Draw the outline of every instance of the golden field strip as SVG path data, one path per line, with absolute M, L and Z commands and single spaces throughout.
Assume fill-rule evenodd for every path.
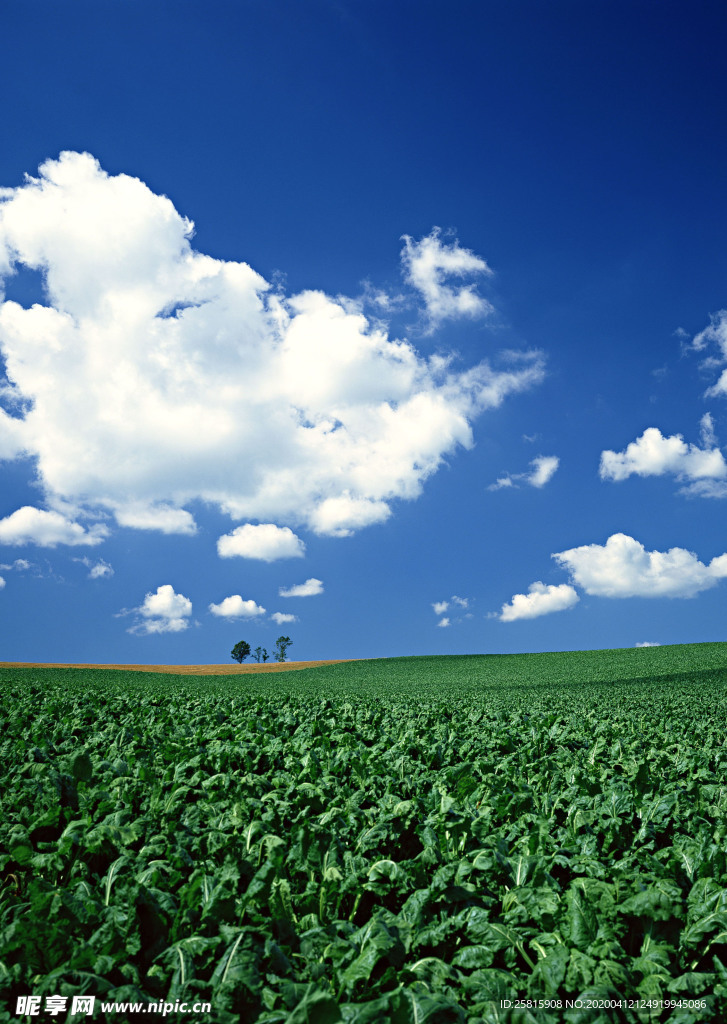
M 139 671 L 185 675 L 235 675 L 243 673 L 273 672 L 303 669 L 341 663 L 353 659 L 335 659 L 277 663 L 262 663 L 207 665 L 160 665 L 138 664 L 99 664 L 0 662 L 0 668 L 64 668 Z

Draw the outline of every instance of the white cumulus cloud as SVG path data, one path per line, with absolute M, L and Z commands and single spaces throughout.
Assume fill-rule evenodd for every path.
M 276 612 L 269 617 L 279 625 L 298 621 L 298 617 L 293 614 Z
M 441 601 L 432 603 L 432 607 L 434 611 L 435 615 L 441 615 L 446 612 L 449 607 L 449 601 Z
M 546 585 L 538 580 L 530 585 L 527 594 L 515 594 L 509 603 L 503 604 L 499 619 L 504 622 L 509 622 L 521 619 L 529 619 L 563 610 L 573 606 L 580 600 L 574 588 L 566 584 L 554 585 Z
M 450 619 L 447 617 L 443 617 L 436 625 L 441 628 L 448 628 L 451 624 Z
M 6 582 L 4 578 L 2 577 L 0 577 L 0 589 L 4 588 L 6 586 Z
M 258 604 L 252 599 L 245 600 L 238 594 L 226 597 L 218 604 L 211 603 L 208 610 L 214 615 L 225 619 L 253 618 L 265 614 L 266 609 Z
M 176 593 L 170 584 L 160 585 L 154 593 L 148 592 L 141 606 L 131 610 L 138 615 L 138 620 L 127 632 L 145 635 L 172 632 L 180 632 L 187 628 L 192 611 L 192 602 L 184 595 Z
M 557 553 L 552 556 L 560 565 L 569 571 L 572 582 L 592 595 L 615 598 L 642 597 L 674 597 L 687 598 L 712 587 L 727 574 L 727 553 L 713 558 L 709 564 L 702 563 L 694 553 L 676 546 L 665 552 L 646 550 L 643 544 L 628 535 L 618 533 L 609 537 L 605 545 L 589 544 Z
M 169 201 L 129 174 L 108 175 L 90 154 L 64 152 L 19 187 L 0 190 L 0 251 L 8 256 L 0 278 L 25 267 L 43 274 L 46 302 L 26 308 L 13 301 L 0 301 L 0 348 L 8 376 L 0 385 L 0 458 L 33 457 L 48 507 L 110 512 L 122 526 L 190 535 L 196 528 L 187 506 L 200 499 L 239 521 L 276 522 L 340 537 L 388 518 L 393 500 L 417 498 L 427 479 L 456 448 L 472 446 L 472 422 L 484 411 L 541 381 L 544 361 L 538 352 L 505 355 L 457 372 L 450 357 L 420 355 L 410 342 L 391 338 L 382 324 L 368 320 L 357 303 L 312 290 L 289 296 L 277 292 L 246 263 L 215 259 L 192 249 L 193 226 Z M 485 314 L 491 307 L 467 284 L 451 287 L 449 278 L 489 272 L 485 261 L 454 243 L 444 244 L 436 231 L 421 241 L 406 240 L 404 263 L 409 282 L 424 295 L 432 324 L 455 315 Z M 221 545 L 232 554 L 237 540 Z
M 654 647 L 661 646 L 661 644 L 657 642 L 644 641 L 642 642 L 637 642 L 634 646 L 638 648 Z
M 29 506 L 23 506 L 8 516 L 0 520 L 0 544 L 15 545 L 33 544 L 44 547 L 54 547 L 60 544 L 75 546 L 80 545 L 95 545 L 101 543 L 108 535 L 108 528 L 102 524 L 96 523 L 87 529 L 77 522 L 72 521 L 57 511 L 48 511 Z
M 217 541 L 218 554 L 224 558 L 236 556 L 270 562 L 282 558 L 304 556 L 305 544 L 287 527 L 279 527 L 273 524 L 246 524 L 221 537 Z
M 698 481 L 703 480 L 720 480 L 727 477 L 727 465 L 719 447 L 700 448 L 696 445 L 687 443 L 680 434 L 665 437 L 657 427 L 650 427 L 638 438 L 632 442 L 621 452 L 606 450 L 601 453 L 600 477 L 607 480 L 621 481 L 633 474 L 644 477 L 671 474 L 682 480 Z M 711 416 L 707 422 L 703 416 L 701 425 L 703 438 L 713 436 Z
M 279 588 L 279 596 L 288 598 L 291 597 L 300 597 L 315 596 L 323 593 L 323 582 L 315 578 L 309 578 L 304 583 L 292 586 L 288 588 Z

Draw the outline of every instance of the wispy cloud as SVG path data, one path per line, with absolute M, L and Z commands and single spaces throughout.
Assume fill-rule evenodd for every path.
M 0 570 L 13 570 L 23 572 L 30 570 L 31 568 L 35 568 L 34 564 L 26 559 L 19 558 L 14 560 L 12 563 L 0 563 Z M 79 561 L 83 561 L 80 558 Z
M 518 482 L 522 482 L 537 488 L 542 488 L 552 479 L 560 464 L 558 456 L 541 456 L 537 457 L 530 462 L 531 469 L 529 473 L 507 474 L 499 479 L 493 484 L 489 485 L 488 490 L 494 490 L 518 486 Z
M 688 347 L 693 351 L 702 352 L 710 348 L 717 349 L 718 354 L 707 357 L 701 364 L 703 369 L 710 372 L 722 366 L 727 360 L 727 310 L 721 310 L 710 316 L 710 324 L 700 332 L 694 336 L 691 343 Z M 727 394 L 727 369 L 723 369 L 718 380 L 705 393 L 706 397 L 723 396 Z
M 453 318 L 487 316 L 493 312 L 493 306 L 478 294 L 473 284 L 455 287 L 445 282 L 452 278 L 471 277 L 475 275 L 491 276 L 492 272 L 485 260 L 459 245 L 458 239 L 447 245 L 441 241 L 441 228 L 434 228 L 430 234 L 416 242 L 408 235 L 403 236 L 404 244 L 402 256 L 406 280 L 422 294 L 431 330 L 443 320 Z
M 75 558 L 74 561 L 84 565 L 88 570 L 88 578 L 93 579 L 102 579 L 109 578 L 114 574 L 114 570 L 110 564 L 101 558 L 95 562 L 86 557 L 81 558 Z

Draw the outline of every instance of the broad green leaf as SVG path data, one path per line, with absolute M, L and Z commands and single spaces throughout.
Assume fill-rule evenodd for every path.
M 463 947 L 457 951 L 451 961 L 453 966 L 469 969 L 473 969 L 486 968 L 491 966 L 494 959 L 494 953 L 489 947 L 482 945 L 473 945 Z
M 91 759 L 86 752 L 79 752 L 73 760 L 71 769 L 73 776 L 77 782 L 88 782 L 92 779 L 93 767 Z
M 570 940 L 578 949 L 585 951 L 596 936 L 597 928 L 597 920 L 593 909 L 589 903 L 583 889 L 573 884 L 566 893 L 567 913 Z

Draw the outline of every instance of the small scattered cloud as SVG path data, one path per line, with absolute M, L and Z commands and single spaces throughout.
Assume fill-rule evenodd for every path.
M 97 523 L 87 529 L 77 522 L 72 521 L 56 511 L 48 511 L 29 506 L 23 506 L 0 521 L 0 544 L 15 545 L 33 544 L 43 547 L 55 547 L 60 544 L 72 546 L 81 545 L 95 545 L 101 543 L 108 535 L 108 530 L 105 525 Z
M 293 614 L 276 612 L 269 617 L 279 625 L 298 621 L 298 617 Z
M 546 585 L 538 581 L 530 585 L 527 594 L 515 594 L 509 603 L 503 604 L 501 612 L 497 617 L 503 622 L 510 622 L 522 619 L 530 619 L 570 608 L 579 601 L 579 596 L 573 587 L 566 584 L 554 585 Z
M 445 628 L 462 623 L 465 620 L 473 617 L 471 612 L 466 611 L 470 605 L 470 599 L 456 595 L 452 595 L 449 600 L 438 601 L 430 603 L 435 615 L 441 617 L 437 625 L 439 628 Z M 452 611 L 462 610 L 467 613 L 453 618 Z M 450 611 L 450 615 L 444 616 L 446 611 Z
M 23 574 L 29 574 L 37 578 L 53 578 L 58 580 L 63 578 L 56 575 L 47 559 L 44 566 L 36 562 L 32 562 L 23 558 L 18 558 L 8 563 L 0 563 L 0 571 L 15 572 Z
M 6 586 L 6 582 L 4 578 L 2 577 L 0 577 L 0 589 L 4 588 Z
M 715 447 L 717 442 L 715 427 L 713 418 L 708 411 L 702 417 L 700 421 L 700 438 L 703 448 L 711 449 Z
M 557 470 L 561 461 L 555 456 L 538 456 L 530 463 L 533 468 L 531 472 L 526 479 L 529 484 L 537 488 L 541 488 L 550 481 Z
M 711 347 L 716 348 L 717 352 L 705 357 L 700 364 L 701 369 L 710 374 L 722 367 L 727 361 L 727 310 L 719 310 L 716 314 L 711 314 L 709 325 L 694 336 L 690 344 L 683 346 L 686 350 L 696 352 L 704 352 Z M 717 381 L 705 391 L 705 397 L 722 397 L 727 396 L 727 369 L 723 368 Z
M 403 236 L 404 246 L 401 255 L 406 281 L 422 295 L 431 329 L 446 319 L 464 317 L 477 317 L 490 315 L 493 311 L 492 304 L 477 294 L 474 284 L 455 287 L 444 282 L 449 279 L 480 275 L 491 276 L 492 271 L 484 259 L 461 247 L 456 238 L 450 245 L 441 241 L 441 228 L 435 227 L 430 234 L 416 242 L 408 235 Z
M 710 315 L 710 324 L 700 332 L 693 337 L 691 345 L 695 351 L 701 351 L 711 344 L 717 344 L 727 359 L 727 310 L 720 310 L 716 313 Z
M 279 596 L 287 598 L 294 597 L 299 597 L 316 596 L 324 592 L 323 582 L 315 578 L 309 578 L 304 583 L 285 588 L 281 587 L 279 590 Z
M 373 286 L 369 280 L 363 282 L 363 293 L 361 297 L 361 305 L 367 305 L 372 307 L 383 316 L 389 316 L 404 309 L 410 302 L 406 295 L 400 293 L 396 294 Z
M 636 648 L 657 647 L 662 645 L 658 642 L 642 641 L 644 642 L 638 642 L 634 645 Z
M 287 527 L 282 527 L 272 524 L 245 524 L 218 539 L 217 548 L 219 556 L 224 558 L 241 557 L 271 562 L 283 558 L 304 557 L 305 543 Z
M 509 475 L 497 479 L 496 482 L 488 486 L 488 490 L 497 490 L 505 488 L 511 488 L 516 486 L 513 477 Z
M 686 486 L 679 489 L 679 493 L 692 497 L 697 497 L 717 499 L 722 499 L 727 497 L 727 480 L 701 479 L 693 482 Z
M 114 571 L 111 565 L 103 560 L 101 560 L 91 566 L 89 573 L 89 578 L 96 579 L 108 578 L 114 574 Z
M 192 613 L 192 602 L 184 595 L 176 593 L 170 584 L 160 585 L 154 593 L 147 593 L 142 605 L 129 611 L 123 610 L 119 615 L 134 614 L 138 615 L 138 621 L 128 629 L 129 634 L 146 635 L 184 631 L 189 625 L 189 620 Z
M 518 481 L 526 483 L 533 487 L 540 488 L 544 487 L 552 478 L 559 466 L 561 460 L 556 456 L 544 456 L 540 455 L 528 463 L 532 467 L 529 473 L 507 474 L 488 487 L 489 490 L 497 490 L 505 488 L 518 486 Z
M 244 600 L 241 595 L 237 594 L 226 597 L 220 604 L 211 603 L 208 610 L 215 616 L 231 620 L 245 618 L 254 618 L 265 614 L 266 609 L 250 599 Z
M 665 437 L 657 427 L 649 427 L 641 436 L 631 443 L 621 452 L 606 450 L 601 453 L 599 474 L 603 480 L 622 481 L 635 474 L 642 477 L 672 474 L 679 480 L 696 481 L 711 479 L 720 480 L 727 477 L 727 465 L 720 449 L 716 447 L 700 447 L 685 442 L 681 434 Z M 714 430 L 711 416 L 707 413 L 701 422 L 702 439 L 714 441 Z M 688 491 L 695 493 L 691 486 Z
M 100 559 L 94 562 L 86 557 L 72 559 L 88 568 L 88 578 L 93 579 L 99 579 L 110 578 L 114 573 L 112 566 L 104 560 Z
M 572 582 L 590 595 L 613 598 L 646 597 L 688 598 L 714 586 L 727 575 L 727 553 L 716 557 L 707 564 L 702 563 L 694 553 L 683 548 L 675 547 L 665 552 L 646 550 L 643 544 L 628 535 L 618 533 L 609 537 L 605 545 L 590 544 L 563 551 L 552 556 L 562 567 L 569 571 Z
M 33 563 L 25 559 L 20 558 L 15 560 L 11 563 L 0 563 L 0 570 L 13 570 L 21 572 L 29 571 L 30 569 L 35 568 Z

